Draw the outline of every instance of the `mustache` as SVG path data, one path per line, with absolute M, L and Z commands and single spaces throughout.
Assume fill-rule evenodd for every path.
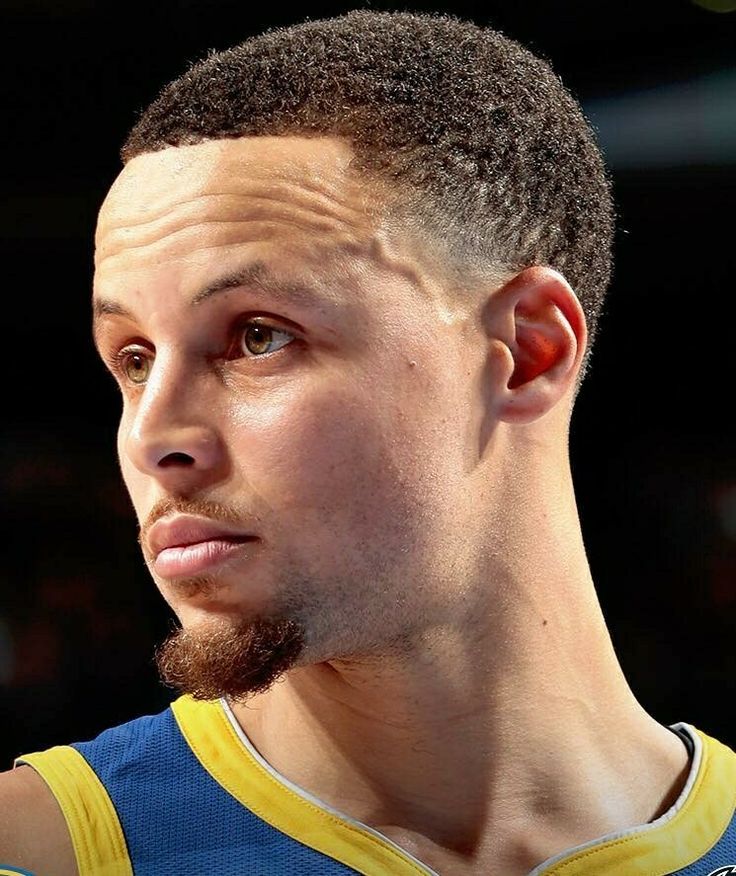
M 257 515 L 239 513 L 231 508 L 217 501 L 205 499 L 195 499 L 173 498 L 166 497 L 159 500 L 153 505 L 139 529 L 137 537 L 138 544 L 145 552 L 148 534 L 153 524 L 163 517 L 174 514 L 188 514 L 206 517 L 219 522 L 239 526 L 246 520 L 258 522 L 261 518 Z

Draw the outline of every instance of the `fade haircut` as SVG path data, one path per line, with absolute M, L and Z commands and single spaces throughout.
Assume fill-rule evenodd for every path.
M 549 265 L 562 273 L 576 293 L 586 317 L 589 342 L 575 391 L 587 372 L 611 271 L 614 218 L 610 181 L 591 130 L 580 107 L 547 62 L 499 32 L 449 15 L 356 11 L 334 18 L 272 29 L 226 51 L 212 52 L 167 86 L 139 118 L 121 150 L 123 162 L 143 153 L 220 138 L 254 135 L 337 136 L 349 140 L 355 155 L 350 168 L 397 196 L 381 208 L 441 249 L 453 277 L 515 272 L 533 264 Z

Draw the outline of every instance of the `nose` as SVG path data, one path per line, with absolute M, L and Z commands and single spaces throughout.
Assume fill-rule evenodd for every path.
M 124 415 L 120 425 L 119 450 L 139 472 L 157 478 L 168 493 L 190 491 L 223 479 L 227 474 L 227 457 L 223 440 L 216 421 L 216 406 L 212 397 L 213 385 L 203 376 L 194 376 L 161 361 L 157 358 L 148 381 L 129 419 Z

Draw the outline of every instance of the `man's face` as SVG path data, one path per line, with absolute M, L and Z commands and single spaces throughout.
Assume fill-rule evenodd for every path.
M 138 156 L 125 167 L 103 204 L 98 223 L 94 297 L 98 312 L 96 343 L 108 364 L 119 354 L 116 375 L 124 402 L 117 439 L 121 470 L 137 514 L 144 557 L 158 587 L 184 627 L 171 653 L 187 650 L 186 659 L 217 665 L 210 674 L 226 673 L 207 643 L 248 639 L 248 630 L 291 627 L 298 632 L 290 659 L 277 663 L 264 642 L 229 660 L 274 662 L 268 682 L 289 666 L 353 656 L 379 656 L 456 619 L 464 574 L 473 549 L 473 491 L 465 488 L 477 461 L 476 385 L 470 375 L 481 371 L 483 350 L 468 309 L 455 311 L 420 255 L 368 216 L 367 192 L 348 171 L 350 147 L 333 138 L 246 138 L 214 141 Z M 150 526 L 175 512 L 201 515 L 254 537 L 221 560 L 188 575 L 156 561 Z M 204 688 L 206 694 L 248 692 L 243 680 Z M 180 687 L 193 685 L 182 669 Z

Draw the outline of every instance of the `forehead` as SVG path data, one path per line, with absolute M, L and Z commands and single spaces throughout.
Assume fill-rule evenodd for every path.
M 283 220 L 295 224 L 295 230 L 318 231 L 327 236 L 341 234 L 357 241 L 375 232 L 368 187 L 348 170 L 353 152 L 345 141 L 329 137 L 310 138 L 290 137 L 247 137 L 216 140 L 144 154 L 131 160 L 116 179 L 100 210 L 96 233 L 96 265 L 137 248 L 151 248 L 194 226 L 217 222 L 236 224 L 245 219 L 262 222 Z
M 364 299 L 375 304 L 400 295 L 407 307 L 431 301 L 445 310 L 445 279 L 423 241 L 386 216 L 383 209 L 395 194 L 376 181 L 363 178 L 350 169 L 354 154 L 350 145 L 339 138 L 282 136 L 221 139 L 143 154 L 129 161 L 109 191 L 99 215 L 96 237 L 93 301 L 149 298 L 148 290 L 177 290 L 188 294 L 207 287 L 223 276 L 235 276 L 250 264 L 265 269 L 280 282 L 311 282 L 334 298 Z

